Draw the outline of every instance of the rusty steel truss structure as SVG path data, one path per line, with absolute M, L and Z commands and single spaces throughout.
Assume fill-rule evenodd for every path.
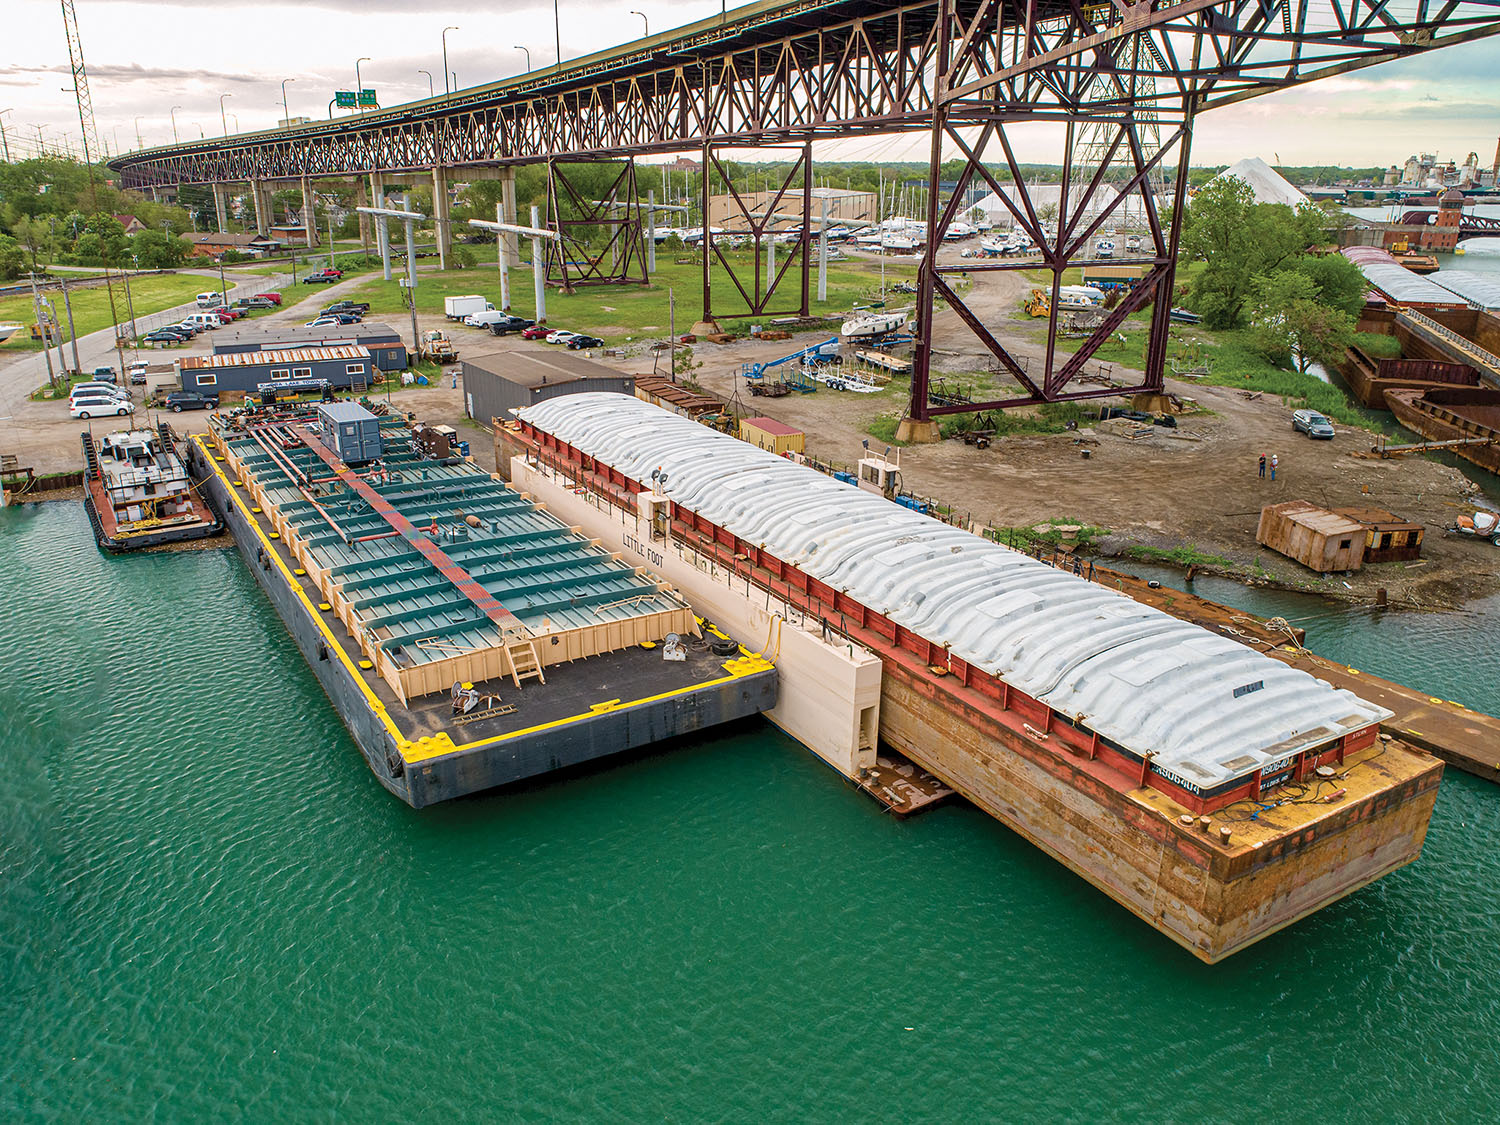
M 1195 116 L 1243 99 L 1500 32 L 1500 0 L 851 0 L 765 0 L 719 17 L 507 81 L 358 117 L 130 153 L 111 162 L 127 187 L 489 167 L 551 161 L 584 161 L 666 153 L 711 151 L 920 130 L 931 133 L 931 185 L 945 151 L 959 151 L 965 163 L 961 186 L 983 183 L 1007 201 L 1014 223 L 1041 247 L 1041 267 L 1053 275 L 1046 362 L 1034 373 L 1016 361 L 963 302 L 938 254 L 942 233 L 959 213 L 964 191 L 929 191 L 926 246 L 922 256 L 911 418 L 924 423 L 940 413 L 1160 388 L 1186 170 Z M 1146 214 L 1150 236 L 1134 259 L 1145 278 L 1072 355 L 1057 354 L 1058 278 L 1131 201 Z M 1017 394 L 997 402 L 952 407 L 928 402 L 933 301 L 946 301 L 1018 384 Z M 1153 309 L 1145 376 L 1139 388 L 1074 387 L 1083 365 L 1125 316 L 1151 302 Z M 1028 122 L 1052 122 L 1062 130 L 1063 189 L 1054 216 L 1043 216 L 1019 176 L 1012 133 Z

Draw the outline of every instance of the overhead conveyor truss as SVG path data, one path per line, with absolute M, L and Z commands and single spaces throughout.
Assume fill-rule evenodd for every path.
M 216 422 L 225 454 L 369 662 L 403 699 L 449 690 L 453 682 L 543 675 L 543 667 L 696 630 L 691 609 L 674 592 L 565 526 L 542 508 L 466 463 L 444 464 L 420 457 L 400 419 L 382 419 L 386 456 L 358 472 L 338 460 L 306 425 L 282 422 L 254 425 Z

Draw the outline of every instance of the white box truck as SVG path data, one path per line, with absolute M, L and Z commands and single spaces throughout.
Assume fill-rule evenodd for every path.
M 444 301 L 445 316 L 450 320 L 461 321 L 468 316 L 479 312 L 493 310 L 493 305 L 481 295 L 445 296 Z

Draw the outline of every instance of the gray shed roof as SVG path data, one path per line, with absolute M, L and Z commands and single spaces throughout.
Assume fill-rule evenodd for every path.
M 1500 276 L 1468 270 L 1442 269 L 1428 275 L 1428 279 L 1470 303 L 1486 310 L 1500 309 Z
M 556 398 L 518 412 L 520 417 L 644 484 L 658 466 L 667 472 L 670 498 L 976 665 L 1137 753 L 1155 751 L 1154 765 L 1191 789 L 1209 788 L 1279 763 L 1302 750 L 1386 718 L 1392 713 L 1254 650 L 978 536 L 961 531 L 633 397 L 592 391 Z

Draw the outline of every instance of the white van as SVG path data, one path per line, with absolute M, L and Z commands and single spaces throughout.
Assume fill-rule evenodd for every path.
M 198 293 L 196 299 L 197 307 L 201 309 L 209 309 L 217 307 L 224 304 L 224 299 L 222 294 L 217 291 Z
M 191 314 L 184 319 L 186 323 L 201 331 L 215 329 L 225 323 L 219 316 L 213 313 L 200 312 Z

